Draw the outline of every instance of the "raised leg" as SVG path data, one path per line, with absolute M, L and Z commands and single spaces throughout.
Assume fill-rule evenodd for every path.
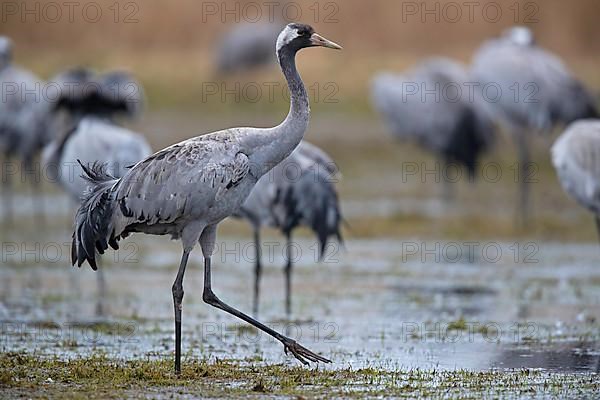
M 204 281 L 203 300 L 207 303 L 239 318 L 268 334 L 281 342 L 284 346 L 285 352 L 291 352 L 294 357 L 304 364 L 308 364 L 308 361 L 330 363 L 331 361 L 312 352 L 299 344 L 294 340 L 284 336 L 247 315 L 221 301 L 212 291 L 211 282 L 211 258 L 214 246 L 216 235 L 216 231 L 215 227 L 208 227 L 203 233 L 200 242 L 204 256 Z
M 172 291 L 174 303 L 175 323 L 175 373 L 180 375 L 181 369 L 181 330 L 182 308 L 182 302 L 184 294 L 183 285 L 183 279 L 190 252 L 189 250 L 184 250 L 184 251 L 176 278 L 172 287 Z
M 286 288 L 285 299 L 286 314 L 288 318 L 291 316 L 291 286 L 292 264 L 292 260 L 293 256 L 292 251 L 292 240 L 291 231 L 286 234 L 286 257 L 287 257 L 285 269 Z
M 253 309 L 254 318 L 258 317 L 259 303 L 260 282 L 262 273 L 261 254 L 261 250 L 260 233 L 258 228 L 255 228 L 254 233 L 254 237 L 256 252 L 255 277 L 254 286 Z

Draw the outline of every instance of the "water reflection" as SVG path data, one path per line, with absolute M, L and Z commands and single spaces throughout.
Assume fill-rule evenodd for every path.
M 498 359 L 493 362 L 491 366 L 494 368 L 509 369 L 520 369 L 524 368 L 541 369 L 552 372 L 600 372 L 600 347 L 598 343 L 593 344 L 587 343 L 558 344 L 556 348 L 537 350 L 539 349 L 523 347 L 504 349 Z

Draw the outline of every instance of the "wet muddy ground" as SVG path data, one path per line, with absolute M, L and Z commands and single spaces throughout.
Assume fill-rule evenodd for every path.
M 72 203 L 46 183 L 44 223 L 33 212 L 35 204 L 25 184 L 19 187 L 15 196 L 16 224 L 0 228 L 2 247 L 0 263 L 0 388 L 9 394 L 27 397 L 110 397 L 137 396 L 168 397 L 172 395 L 220 397 L 250 397 L 268 394 L 275 397 L 428 396 L 559 398 L 595 397 L 600 389 L 600 251 L 590 216 L 562 193 L 545 158 L 540 161 L 534 193 L 534 222 L 527 230 L 513 227 L 515 184 L 510 176 L 511 159 L 501 159 L 504 177 L 500 182 L 483 179 L 476 185 L 458 182 L 453 203 L 442 202 L 440 184 L 426 174 L 405 175 L 422 154 L 392 146 L 385 139 L 361 140 L 362 124 L 347 132 L 345 147 L 327 146 L 340 139 L 338 133 L 326 133 L 319 142 L 339 160 L 343 178 L 339 185 L 347 221 L 345 246 L 331 246 L 323 262 L 317 263 L 316 243 L 303 231 L 295 239 L 296 265 L 293 278 L 293 315 L 287 319 L 284 310 L 284 241 L 275 232 L 266 232 L 263 245 L 264 264 L 260 319 L 334 362 L 329 365 L 302 367 L 275 341 L 203 302 L 201 252 L 194 251 L 186 276 L 183 321 L 184 372 L 180 380 L 171 373 L 174 341 L 171 287 L 181 253 L 180 245 L 163 237 L 134 236 L 123 243 L 120 252 L 108 253 L 101 261 L 107 288 L 99 303 L 98 275 L 89 268 L 69 268 Z M 218 248 L 214 258 L 213 289 L 225 302 L 251 312 L 254 251 L 249 228 L 240 222 L 226 222 L 220 229 Z M 328 132 L 328 122 L 316 120 L 317 129 Z
M 306 346 L 333 360 L 333 364 L 319 367 L 319 371 L 373 368 L 382 372 L 409 371 L 483 372 L 533 369 L 550 379 L 596 379 L 600 366 L 600 269 L 596 266 L 600 251 L 596 244 L 537 243 L 434 241 L 414 239 L 349 239 L 343 248 L 332 247 L 323 264 L 315 264 L 314 242 L 302 236 L 295 242 L 298 250 L 294 281 L 293 316 L 285 318 L 283 296 L 283 243 L 275 236 L 267 238 L 263 251 L 266 263 L 260 318 L 270 326 L 293 337 Z M 102 356 L 110 360 L 134 360 L 172 361 L 173 329 L 171 287 L 179 257 L 179 246 L 164 239 L 138 236 L 129 240 L 122 250 L 102 259 L 107 291 L 101 302 L 103 314 L 99 316 L 97 274 L 87 268 L 68 268 L 68 229 L 48 235 L 36 232 L 37 241 L 10 242 L 21 248 L 4 247 L 1 280 L 2 351 L 63 360 Z M 186 277 L 183 326 L 185 363 L 222 360 L 241 363 L 240 369 L 252 365 L 282 365 L 293 368 L 298 362 L 285 355 L 280 344 L 235 319 L 203 303 L 200 253 L 196 252 Z M 247 237 L 225 233 L 220 238 L 213 279 L 215 291 L 227 302 L 247 312 L 251 311 L 253 246 Z M 43 247 L 33 251 L 36 242 Z

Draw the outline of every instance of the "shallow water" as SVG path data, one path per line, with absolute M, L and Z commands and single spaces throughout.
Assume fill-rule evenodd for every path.
M 316 264 L 315 243 L 307 239 L 296 240 L 298 261 L 293 276 L 293 318 L 285 318 L 283 296 L 283 243 L 280 238 L 267 236 L 263 249 L 265 266 L 259 319 L 297 339 L 301 343 L 333 360 L 332 368 L 375 366 L 383 368 L 462 369 L 474 370 L 530 368 L 561 372 L 598 372 L 600 360 L 600 251 L 596 244 L 577 244 L 487 241 L 477 242 L 438 242 L 415 239 L 393 239 L 349 240 L 343 248 L 332 248 L 323 263 Z M 124 242 L 121 251 L 105 255 L 102 265 L 106 277 L 107 293 L 101 300 L 105 313 L 97 316 L 97 275 L 86 266 L 80 270 L 69 267 L 69 225 L 57 222 L 51 232 L 26 226 L 25 233 L 4 229 L 0 290 L 1 344 L 3 351 L 25 351 L 71 358 L 100 351 L 119 358 L 171 357 L 173 346 L 173 319 L 171 288 L 180 256 L 179 244 L 162 237 L 136 236 Z M 201 252 L 194 252 L 186 277 L 183 319 L 183 350 L 187 357 L 223 358 L 295 365 L 297 361 L 283 354 L 281 344 L 251 329 L 247 325 L 202 302 Z M 250 313 L 252 293 L 253 247 L 248 238 L 222 234 L 214 258 L 213 289 L 226 302 Z

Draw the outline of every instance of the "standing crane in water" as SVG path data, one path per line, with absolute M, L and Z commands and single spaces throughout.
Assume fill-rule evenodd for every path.
M 394 136 L 401 140 L 410 140 L 434 154 L 440 161 L 442 179 L 444 183 L 444 198 L 449 201 L 452 191 L 448 176 L 449 166 L 454 163 L 466 168 L 470 182 L 474 180 L 478 162 L 484 153 L 490 149 L 494 142 L 495 126 L 480 96 L 466 96 L 467 86 L 471 80 L 465 67 L 450 59 L 438 57 L 426 60 L 402 75 L 387 73 L 379 73 L 373 80 L 371 91 L 372 101 L 376 110 L 382 115 Z
M 80 164 L 103 163 L 110 175 L 119 178 L 125 175 L 129 167 L 151 154 L 151 148 L 143 136 L 121 127 L 117 123 L 116 118 L 120 117 L 135 118 L 142 108 L 144 99 L 142 87 L 129 73 L 122 71 L 113 71 L 99 76 L 89 69 L 83 68 L 73 68 L 61 73 L 51 81 L 61 89 L 60 95 L 54 106 L 54 129 L 60 131 L 55 138 L 43 151 L 42 162 L 52 181 L 56 183 L 79 205 L 91 183 L 83 178 L 84 174 Z M 103 269 L 97 273 L 98 285 L 98 300 L 96 310 L 98 315 L 104 314 L 104 300 L 106 296 L 106 286 Z
M 110 247 L 117 249 L 119 240 L 136 232 L 158 235 L 167 235 L 182 241 L 183 253 L 178 272 L 172 288 L 175 318 L 175 371 L 180 374 L 182 301 L 184 296 L 183 280 L 190 253 L 199 242 L 204 256 L 204 280 L 203 301 L 239 318 L 270 335 L 282 343 L 286 352 L 291 352 L 301 363 L 330 361 L 220 300 L 212 289 L 211 260 L 216 240 L 217 225 L 240 208 L 260 178 L 291 154 L 301 141 L 308 126 L 310 112 L 307 92 L 296 67 L 295 56 L 301 49 L 318 46 L 337 49 L 342 47 L 318 35 L 309 25 L 294 23 L 286 26 L 276 41 L 276 53 L 290 90 L 291 107 L 287 117 L 280 125 L 270 128 L 233 128 L 192 138 L 166 148 L 139 162 L 122 178 L 116 179 L 108 174 L 98 165 L 83 168 L 93 187 L 76 214 L 72 248 L 72 262 L 80 266 L 87 261 L 93 269 L 97 269 L 96 252 L 102 253 Z
M 0 35 L 0 84 L 3 98 L 0 102 L 0 150 L 5 160 L 5 164 L 2 170 L 2 184 L 4 204 L 4 214 L 9 222 L 13 219 L 12 185 L 17 169 L 9 169 L 8 160 L 15 158 L 20 161 L 22 175 L 28 175 L 33 189 L 34 210 L 43 216 L 43 203 L 42 198 L 38 190 L 41 183 L 41 171 L 36 171 L 34 162 L 37 156 L 41 151 L 52 139 L 52 132 L 49 128 L 49 119 L 51 107 L 51 102 L 42 90 L 44 82 L 32 73 L 12 64 L 13 46 L 11 39 Z
M 532 31 L 525 27 L 513 27 L 504 32 L 501 37 L 485 42 L 474 56 L 471 70 L 474 78 L 482 85 L 492 85 L 499 89 L 499 96 L 489 103 L 496 118 L 514 138 L 518 153 L 518 181 L 520 186 L 518 203 L 520 207 L 519 221 L 522 226 L 529 222 L 530 194 L 529 184 L 532 179 L 530 140 L 533 133 L 550 134 L 557 126 L 569 124 L 580 119 L 599 117 L 595 99 L 582 83 L 578 80 L 557 56 L 536 45 Z
M 260 285 L 262 273 L 260 231 L 263 226 L 275 227 L 286 236 L 285 297 L 286 315 L 291 316 L 291 278 L 293 262 L 292 245 L 292 231 L 300 226 L 307 226 L 316 234 L 319 241 L 319 254 L 321 261 L 325 254 L 330 237 L 335 237 L 339 242 L 343 241 L 340 229 L 342 218 L 334 182 L 335 177 L 339 171 L 333 160 L 321 149 L 303 140 L 293 153 L 260 179 L 236 216 L 246 219 L 252 226 L 256 251 L 255 258 L 253 309 L 254 315 L 258 316 Z

